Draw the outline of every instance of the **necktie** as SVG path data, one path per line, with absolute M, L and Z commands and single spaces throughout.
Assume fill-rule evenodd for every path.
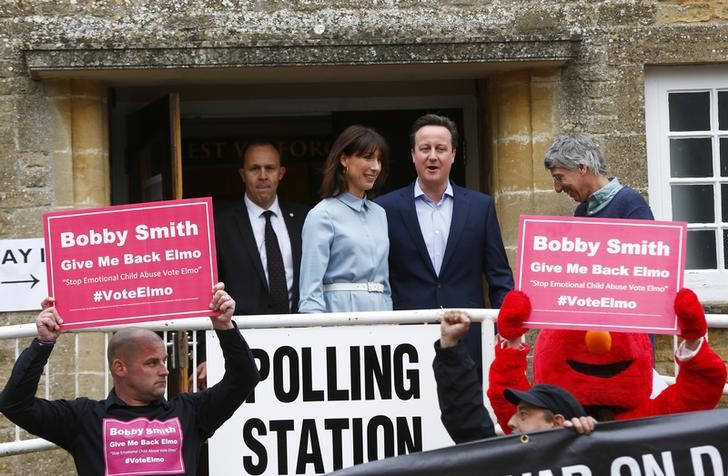
M 285 314 L 289 313 L 289 305 L 287 283 L 284 264 L 277 237 L 273 229 L 271 222 L 272 211 L 268 210 L 263 213 L 266 219 L 264 238 L 267 260 L 268 282 L 271 301 L 271 312 L 278 314 Z

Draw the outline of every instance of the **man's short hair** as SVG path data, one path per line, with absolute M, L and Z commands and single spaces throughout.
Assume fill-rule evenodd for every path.
M 581 133 L 559 135 L 546 153 L 544 159 L 544 166 L 548 170 L 554 167 L 563 167 L 570 170 L 576 170 L 579 165 L 585 165 L 590 172 L 597 175 L 607 175 L 607 169 L 602 153 L 589 134 Z
M 582 406 L 571 393 L 560 387 L 547 384 L 539 384 L 532 387 L 527 391 L 522 391 L 514 389 L 504 389 L 504 397 L 510 402 L 516 405 L 522 401 L 536 407 L 542 408 L 550 411 L 554 414 L 560 414 L 569 419 L 576 417 L 587 416 L 586 412 Z
M 242 157 L 244 164 L 245 157 L 250 150 L 257 147 L 271 147 L 278 154 L 279 160 L 279 164 L 283 167 L 283 157 L 280 150 L 278 146 L 269 141 L 262 140 L 258 141 L 254 141 L 246 144 L 243 150 Z
M 446 116 L 439 115 L 430 113 L 431 114 L 426 114 L 416 119 L 411 128 L 410 139 L 411 148 L 414 149 L 415 145 L 415 138 L 417 131 L 423 127 L 430 125 L 435 126 L 441 126 L 447 128 L 451 135 L 451 143 L 453 150 L 457 149 L 457 145 L 459 140 L 459 136 L 457 126 L 453 120 Z
M 139 351 L 139 343 L 143 340 L 163 340 L 158 335 L 151 330 L 140 328 L 128 327 L 115 332 L 109 342 L 107 350 L 107 360 L 110 367 L 112 366 L 114 359 L 119 358 L 124 361 Z

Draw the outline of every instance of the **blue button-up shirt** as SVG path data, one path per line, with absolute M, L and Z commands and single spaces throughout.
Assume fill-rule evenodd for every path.
M 421 231 L 435 272 L 439 276 L 448 239 L 452 219 L 453 207 L 453 191 L 450 182 L 438 203 L 433 202 L 421 189 L 417 179 L 414 186 L 415 207 Z

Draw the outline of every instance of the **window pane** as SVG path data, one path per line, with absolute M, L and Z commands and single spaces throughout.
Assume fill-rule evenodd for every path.
M 700 230 L 692 231 L 688 230 L 688 244 L 686 260 L 686 269 L 717 269 L 717 264 L 715 241 L 715 232 L 711 230 Z
M 723 235 L 723 240 L 724 260 L 724 269 L 728 269 L 728 230 L 724 230 Z
M 668 95 L 670 131 L 701 131 L 710 130 L 710 97 L 709 92 L 698 92 L 694 93 L 671 93 Z
M 728 130 L 728 91 L 718 91 L 718 107 L 719 129 L 722 130 Z
M 728 139 L 722 137 L 719 142 L 720 154 L 720 177 L 728 177 Z
M 712 162 L 712 147 L 710 138 L 686 138 L 682 139 L 670 139 L 670 171 L 671 177 L 713 177 Z
M 714 198 L 712 185 L 673 185 L 671 189 L 672 207 L 673 221 L 684 221 L 692 223 L 714 223 Z
M 728 222 L 728 184 L 721 184 L 721 203 L 722 211 L 721 213 L 723 222 Z

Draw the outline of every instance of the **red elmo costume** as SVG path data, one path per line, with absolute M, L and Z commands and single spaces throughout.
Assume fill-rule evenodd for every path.
M 711 409 L 719 402 L 726 379 L 726 366 L 704 338 L 707 328 L 703 310 L 695 294 L 687 289 L 681 289 L 675 297 L 675 310 L 682 337 L 688 340 L 699 340 L 699 348 L 694 354 L 682 359 L 676 357 L 680 370 L 675 383 L 652 399 L 652 352 L 649 337 L 645 334 L 608 332 L 541 329 L 536 339 L 533 361 L 534 383 L 558 385 L 570 391 L 591 414 L 599 419 L 625 419 Z M 525 374 L 529 347 L 525 344 L 518 348 L 503 347 L 498 343 L 495 358 L 489 370 L 489 387 L 487 393 L 501 428 L 508 433 L 508 420 L 515 412 L 515 406 L 507 401 L 502 394 L 505 388 L 527 390 L 530 386 Z M 510 340 L 519 338 L 527 331 L 522 326 L 530 314 L 531 306 L 527 295 L 519 291 L 513 291 L 506 296 L 499 313 L 498 326 L 501 337 Z

